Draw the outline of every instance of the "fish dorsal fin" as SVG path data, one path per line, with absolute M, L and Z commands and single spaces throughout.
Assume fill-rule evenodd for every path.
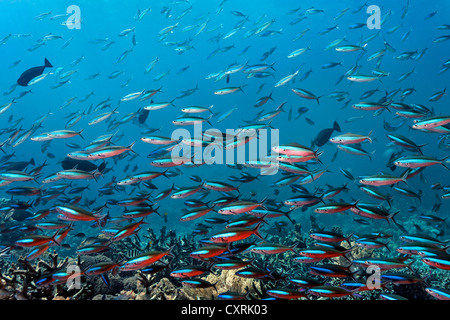
M 303 147 L 305 146 L 298 144 L 300 143 L 294 142 L 290 142 L 292 143 L 287 144 L 287 146 L 299 147 Z

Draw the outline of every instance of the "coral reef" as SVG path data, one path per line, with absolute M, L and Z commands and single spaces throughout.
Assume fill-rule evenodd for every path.
M 305 276 L 318 280 L 324 279 L 309 273 L 310 264 L 295 262 L 293 258 L 298 255 L 296 251 L 314 246 L 317 241 L 302 233 L 302 224 L 292 219 L 291 224 L 284 221 L 265 227 L 266 241 L 287 245 L 297 244 L 295 250 L 278 254 L 266 255 L 252 253 L 248 250 L 240 254 L 241 259 L 252 260 L 252 265 L 256 268 L 270 272 L 271 277 L 264 279 L 245 278 L 235 274 L 238 269 L 228 270 L 213 269 L 199 278 L 213 285 L 207 288 L 194 288 L 183 285 L 181 279 L 170 276 L 170 271 L 183 266 L 194 264 L 204 265 L 208 263 L 189 258 L 186 254 L 199 247 L 198 239 L 195 234 L 180 236 L 164 227 L 158 233 L 149 227 L 141 239 L 130 237 L 114 244 L 114 249 L 91 255 L 84 255 L 73 258 L 65 255 L 60 247 L 54 247 L 34 261 L 28 261 L 22 256 L 26 251 L 15 251 L 8 259 L 0 258 L 0 299 L 13 300 L 25 299 L 66 300 L 203 300 L 218 299 L 219 294 L 225 292 L 234 292 L 245 296 L 250 299 L 260 299 L 266 296 L 266 290 L 278 287 L 299 289 L 288 282 L 290 278 Z M 153 269 L 149 270 L 107 272 L 103 278 L 99 275 L 88 276 L 80 275 L 80 287 L 70 288 L 67 281 L 55 281 L 52 277 L 53 273 L 64 272 L 68 266 L 77 266 L 81 271 L 96 263 L 114 263 L 149 250 L 164 250 L 174 245 L 173 253 L 176 259 L 168 257 L 152 265 Z M 381 292 L 396 294 L 411 299 L 434 299 L 423 290 L 428 285 L 443 287 L 450 285 L 450 276 L 443 270 L 434 269 L 422 263 L 415 263 L 414 272 L 401 270 L 404 274 L 417 275 L 426 275 L 423 282 L 397 285 L 388 284 L 381 290 L 358 292 L 358 299 L 378 299 Z M 390 252 L 386 248 L 372 249 L 364 248 L 356 245 L 355 240 L 351 238 L 350 243 L 342 242 L 341 246 L 345 248 L 353 248 L 347 258 L 339 257 L 322 260 L 318 263 L 332 263 L 348 267 L 354 274 L 355 279 L 363 281 L 368 277 L 364 268 L 349 261 L 365 257 L 395 256 L 395 245 L 389 242 Z M 351 279 L 327 278 L 326 283 L 337 287 Z M 403 232 L 394 226 L 390 226 L 382 231 L 397 237 Z M 310 216 L 311 228 L 309 232 L 321 227 L 316 216 Z M 329 229 L 335 233 L 350 234 L 349 230 L 344 230 L 338 224 Z M 419 228 L 433 228 L 423 224 Z M 90 243 L 86 240 L 79 245 L 85 245 Z M 340 299 L 352 299 L 352 297 L 341 297 Z

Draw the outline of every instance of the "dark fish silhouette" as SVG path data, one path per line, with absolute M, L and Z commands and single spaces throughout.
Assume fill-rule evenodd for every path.
M 53 67 L 51 63 L 45 58 L 45 62 L 44 66 L 34 67 L 29 69 L 22 73 L 22 74 L 17 81 L 17 83 L 21 86 L 28 86 L 28 84 L 31 80 L 40 75 L 43 73 L 45 68 L 48 68 Z
M 14 212 L 11 217 L 13 219 L 17 221 L 24 221 L 24 220 L 29 218 L 33 216 L 33 213 L 26 210 L 14 210 Z
M 66 157 L 61 163 L 62 166 L 64 170 L 68 170 L 72 169 L 76 167 L 79 170 L 81 170 L 89 172 L 93 171 L 97 169 L 102 173 L 105 168 L 106 165 L 104 161 L 103 163 L 98 166 L 92 163 L 93 162 L 78 160 Z
M 22 171 L 29 165 L 35 166 L 35 163 L 34 158 L 31 158 L 30 161 L 21 161 L 7 162 L 0 165 L 0 170 L 9 171 L 7 170 L 18 171 Z
M 146 123 L 145 122 L 149 114 L 149 110 L 143 109 L 139 112 L 139 115 L 138 120 L 140 124 Z
M 341 132 L 341 130 L 339 124 L 335 121 L 332 128 L 323 129 L 323 130 L 319 132 L 319 133 L 316 137 L 313 143 L 317 146 L 320 147 L 327 143 L 329 140 L 334 131 Z

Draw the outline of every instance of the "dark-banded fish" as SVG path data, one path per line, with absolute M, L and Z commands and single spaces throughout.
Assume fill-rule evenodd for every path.
M 43 74 L 45 68 L 49 68 L 53 67 L 51 63 L 45 58 L 44 65 L 45 66 L 34 67 L 27 70 L 23 72 L 17 81 L 17 83 L 21 86 L 28 86 L 31 81 L 37 77 Z

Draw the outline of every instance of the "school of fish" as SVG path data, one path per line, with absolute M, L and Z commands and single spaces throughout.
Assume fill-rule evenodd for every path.
M 2 80 L 0 150 L 1 223 L 0 228 L 0 275 L 6 275 L 11 263 L 37 263 L 53 252 L 82 261 L 85 256 L 106 254 L 113 259 L 81 267 L 77 277 L 101 277 L 107 286 L 110 277 L 129 271 L 166 277 L 181 287 L 198 288 L 216 287 L 203 276 L 233 269 L 236 276 L 266 283 L 264 291 L 257 294 L 216 291 L 216 300 L 342 298 L 400 300 L 409 298 L 450 300 L 450 264 L 448 222 L 450 191 L 449 176 L 450 112 L 446 88 L 448 82 L 450 25 L 441 23 L 443 12 L 422 10 L 409 0 L 393 3 L 382 1 L 379 29 L 368 29 L 367 3 L 349 6 L 349 1 L 322 8 L 313 1 L 284 4 L 276 11 L 247 10 L 235 0 L 199 1 L 177 0 L 139 8 L 133 16 L 121 16 L 128 28 L 108 27 L 101 38 L 84 31 L 91 24 L 83 7 L 79 30 L 68 29 L 70 14 L 59 14 L 53 9 L 28 17 L 36 26 L 45 25 L 46 33 L 37 27 L 25 34 L 1 30 L 0 50 L 7 50 L 20 41 L 28 46 L 27 52 L 15 51 L 15 57 L 24 59 L 2 65 L 17 76 Z M 262 130 L 280 132 L 278 143 L 269 144 L 265 158 L 246 158 L 243 163 L 212 164 L 195 161 L 198 150 L 203 153 L 244 150 L 253 142 L 262 140 Z M 65 285 L 74 274 L 61 267 L 30 278 L 36 289 Z M 180 244 L 154 243 L 148 240 L 147 229 L 164 227 L 176 230 Z M 410 13 L 422 18 L 415 22 L 428 30 L 428 39 L 416 37 Z M 404 297 L 391 288 L 421 284 L 415 293 Z M 67 62 L 74 41 L 85 51 Z M 181 138 L 171 134 L 182 127 L 193 135 Z M 46 106 L 35 102 L 50 96 L 62 101 L 58 106 L 53 99 Z M 194 247 L 187 251 L 180 249 L 185 241 L 192 241 Z M 233 129 L 233 133 L 212 132 L 210 128 Z M 86 66 L 89 59 L 97 59 L 98 69 Z M 137 250 L 131 254 L 118 254 L 125 247 Z M 146 48 L 146 61 L 141 61 L 140 48 Z M 145 46 L 147 41 L 158 44 L 151 51 Z M 447 54 L 447 61 L 434 58 L 440 53 Z M 192 131 L 201 125 L 200 136 Z M 178 151 L 193 150 L 188 156 Z M 37 60 L 38 66 L 24 65 Z

